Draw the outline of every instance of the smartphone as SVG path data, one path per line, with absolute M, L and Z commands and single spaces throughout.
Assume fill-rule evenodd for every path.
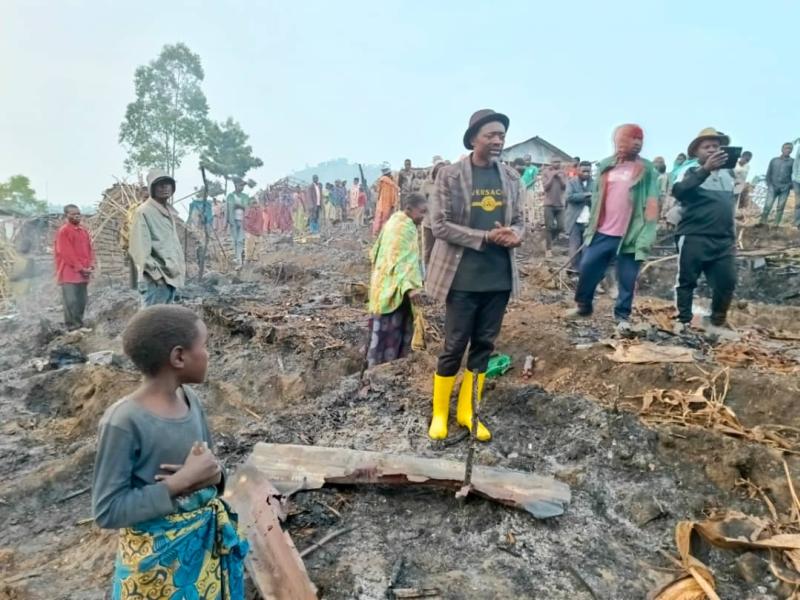
M 723 146 L 719 149 L 726 153 L 728 158 L 726 163 L 720 168 L 724 169 L 733 169 L 736 165 L 742 153 L 742 147 Z

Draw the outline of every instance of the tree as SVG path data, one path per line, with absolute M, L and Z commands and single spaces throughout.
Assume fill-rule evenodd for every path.
M 235 177 L 244 177 L 249 170 L 263 166 L 263 160 L 252 155 L 252 147 L 247 143 L 248 137 L 237 122 L 230 117 L 223 123 L 209 122 L 206 137 L 206 146 L 201 155 L 201 164 L 211 173 L 224 179 L 226 193 L 229 180 Z
M 0 183 L 0 206 L 1 208 L 29 215 L 42 214 L 46 212 L 47 206 L 46 201 L 37 199 L 35 191 L 31 188 L 29 178 L 23 175 L 14 175 L 9 178 L 7 182 Z
M 208 104 L 200 85 L 204 78 L 204 73 L 199 56 L 182 43 L 174 45 L 165 45 L 157 59 L 136 69 L 134 80 L 136 100 L 127 106 L 125 117 L 120 128 L 119 141 L 129 150 L 125 164 L 129 171 L 158 167 L 174 176 L 174 172 L 188 152 L 199 150 L 204 141 L 207 124 Z
M 208 193 L 209 197 L 216 197 L 225 194 L 223 187 L 218 180 L 210 180 L 208 186 Z

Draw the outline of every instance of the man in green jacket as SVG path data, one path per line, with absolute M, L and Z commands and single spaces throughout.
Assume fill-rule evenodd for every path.
M 639 157 L 643 142 L 643 131 L 638 125 L 628 124 L 617 128 L 614 137 L 616 154 L 599 162 L 597 183 L 593 195 L 590 219 L 584 235 L 584 249 L 575 297 L 576 307 L 567 314 L 569 318 L 587 317 L 592 314 L 595 291 L 611 262 L 616 258 L 617 277 L 619 293 L 613 312 L 620 332 L 630 328 L 628 321 L 632 308 L 635 285 L 641 264 L 648 256 L 655 239 L 659 212 L 657 174 L 651 162 Z

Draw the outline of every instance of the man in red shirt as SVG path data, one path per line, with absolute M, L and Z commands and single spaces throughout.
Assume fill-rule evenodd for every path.
M 54 252 L 57 282 L 61 288 L 64 306 L 65 324 L 69 330 L 83 328 L 83 317 L 87 301 L 87 285 L 94 268 L 94 254 L 90 234 L 81 224 L 81 213 L 78 207 L 70 204 L 64 207 L 65 222 L 59 229 L 55 237 Z

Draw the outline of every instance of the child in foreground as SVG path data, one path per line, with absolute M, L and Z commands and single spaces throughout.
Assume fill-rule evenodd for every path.
M 204 382 L 208 363 L 206 325 L 189 309 L 174 305 L 158 305 L 141 310 L 130 321 L 123 334 L 123 349 L 144 376 L 141 387 L 108 408 L 100 422 L 92 497 L 94 519 L 100 527 L 121 530 L 111 598 L 198 598 L 234 600 L 243 599 L 243 559 L 249 546 L 239 534 L 236 516 L 220 497 L 224 487 L 224 473 L 213 451 L 213 444 L 202 407 L 196 395 L 184 385 Z

